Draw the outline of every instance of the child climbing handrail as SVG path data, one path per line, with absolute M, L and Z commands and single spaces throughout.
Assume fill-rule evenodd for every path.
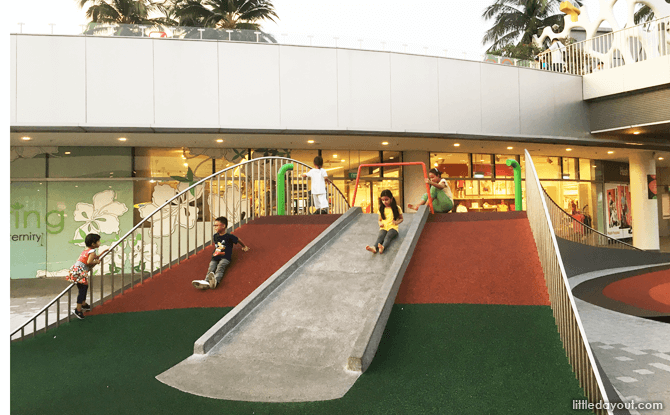
M 350 206 L 354 207 L 360 176 L 360 172 L 362 167 L 381 167 L 411 165 L 421 165 L 423 169 L 424 179 L 428 178 L 426 167 L 424 162 L 397 162 L 395 163 L 383 163 L 363 164 L 359 165 L 356 177 L 356 182 L 355 186 L 354 193 Z M 430 187 L 428 183 L 425 183 L 426 188 L 428 197 L 428 204 L 429 204 L 431 213 L 434 213 L 432 198 L 430 194 Z

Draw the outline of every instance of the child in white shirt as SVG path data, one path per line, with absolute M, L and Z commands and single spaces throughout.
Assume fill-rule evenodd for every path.
M 315 210 L 314 214 L 327 214 L 329 205 L 327 195 L 326 182 L 331 183 L 329 179 L 326 170 L 322 168 L 323 164 L 323 160 L 321 156 L 314 157 L 314 168 L 305 173 L 302 174 L 302 177 L 310 177 L 311 181 L 311 190 L 313 202 L 316 210 Z

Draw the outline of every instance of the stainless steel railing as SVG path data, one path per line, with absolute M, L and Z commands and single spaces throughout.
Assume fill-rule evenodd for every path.
M 526 167 L 526 183 L 527 215 L 534 238 L 542 267 L 557 328 L 570 364 L 589 401 L 594 403 L 601 402 L 609 402 L 603 383 L 585 334 L 570 287 L 558 246 L 547 201 L 530 155 L 526 149 L 525 153 Z M 596 413 L 607 414 L 606 410 L 595 410 Z
M 301 177 L 312 167 L 298 161 L 281 157 L 263 157 L 242 162 L 211 175 L 198 181 L 154 209 L 102 255 L 100 265 L 96 267 L 89 283 L 88 302 L 93 307 L 97 306 L 190 257 L 211 244 L 213 221 L 220 216 L 226 216 L 232 231 L 257 217 L 277 215 L 278 196 L 276 184 L 278 172 L 284 164 L 292 163 L 295 167 L 286 173 L 286 215 L 310 215 L 309 179 Z M 70 320 L 73 306 L 73 290 L 76 284 L 71 284 L 26 322 L 10 334 L 10 340 L 22 340 L 27 336 L 33 336 L 40 331 L 44 332 Z M 331 183 L 327 183 L 327 191 L 330 202 L 330 213 L 341 214 L 347 211 L 349 204 L 340 190 Z
M 570 241 L 596 247 L 601 247 L 632 250 L 641 250 L 634 246 L 610 237 L 584 224 L 571 216 L 565 211 L 554 201 L 550 197 L 542 187 L 542 191 L 551 220 L 552 227 L 556 236 Z

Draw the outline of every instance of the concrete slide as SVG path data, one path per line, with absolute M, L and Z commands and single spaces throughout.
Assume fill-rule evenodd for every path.
M 156 377 L 161 382 L 188 393 L 218 399 L 265 402 L 295 402 L 328 400 L 343 397 L 369 365 L 377 349 L 403 276 L 428 215 L 427 207 L 422 206 L 417 213 L 405 213 L 399 235 L 382 255 L 365 251 L 365 245 L 374 243 L 378 230 L 377 214 L 361 214 L 360 208 L 352 208 L 335 222 L 195 342 L 193 355 Z

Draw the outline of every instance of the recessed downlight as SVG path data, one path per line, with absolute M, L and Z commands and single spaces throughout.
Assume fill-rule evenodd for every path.
M 221 139 L 217 139 L 216 141 L 217 143 L 221 143 L 225 140 Z
M 21 140 L 28 141 L 32 139 L 32 138 L 28 136 L 23 136 L 25 137 L 21 137 Z
M 382 142 L 381 144 L 385 146 L 389 144 L 387 141 Z
M 459 147 L 460 145 L 460 143 L 454 143 L 455 148 L 456 147 Z
M 127 138 L 125 137 L 121 137 L 119 138 L 118 139 L 118 140 L 123 142 L 127 141 Z
M 314 144 L 315 141 L 313 140 L 308 140 L 307 143 L 312 144 Z
M 608 151 L 607 153 L 609 154 L 613 154 L 615 152 L 613 151 Z

